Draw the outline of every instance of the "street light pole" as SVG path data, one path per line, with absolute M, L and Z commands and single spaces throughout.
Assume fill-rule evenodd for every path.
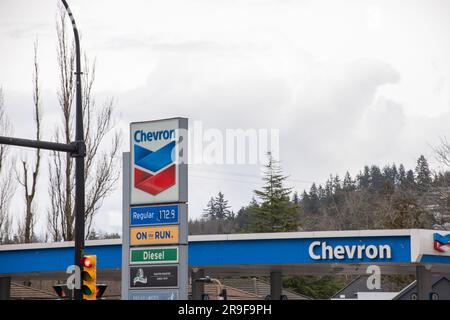
M 76 163 L 75 168 L 75 204 L 74 208 L 75 216 L 75 230 L 74 234 L 75 238 L 75 260 L 74 264 L 80 268 L 80 275 L 82 274 L 83 268 L 81 261 L 85 243 L 85 184 L 84 178 L 85 162 L 85 155 L 86 149 L 84 140 L 83 125 L 82 101 L 81 72 L 81 56 L 78 30 L 72 13 L 66 1 L 67 0 L 61 0 L 68 14 L 71 21 L 74 34 L 76 55 L 76 130 L 75 143 L 77 147 L 77 151 L 74 155 Z M 82 300 L 82 295 L 81 288 L 75 288 L 74 297 L 77 300 Z

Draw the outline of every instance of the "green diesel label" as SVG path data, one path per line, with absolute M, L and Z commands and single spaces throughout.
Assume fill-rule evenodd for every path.
M 170 263 L 178 263 L 178 247 L 149 247 L 147 248 L 139 248 L 133 249 L 135 248 L 130 249 L 130 264 L 147 264 Z

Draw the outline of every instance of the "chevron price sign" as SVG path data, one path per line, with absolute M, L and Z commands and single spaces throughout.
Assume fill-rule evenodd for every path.
M 159 299 L 188 299 L 188 266 L 187 247 L 188 223 L 187 160 L 188 118 L 172 118 L 153 121 L 130 123 L 130 152 L 124 157 L 124 202 L 122 259 L 122 299 Z
M 184 155 L 187 151 L 187 119 L 181 118 L 174 118 L 156 121 L 131 123 L 131 133 L 130 131 L 132 185 L 131 186 L 131 205 L 139 204 L 187 202 L 187 164 L 184 163 Z

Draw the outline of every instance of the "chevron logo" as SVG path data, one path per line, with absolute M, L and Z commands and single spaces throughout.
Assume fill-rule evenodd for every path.
M 152 195 L 156 195 L 174 185 L 176 181 L 176 166 L 173 162 L 174 157 L 175 141 L 173 141 L 155 151 L 144 148 L 134 143 L 134 165 L 140 167 L 139 168 L 134 167 L 134 187 Z M 145 171 L 140 168 L 146 169 Z
M 441 252 L 450 252 L 450 234 L 445 236 L 440 235 L 439 233 L 435 233 L 433 234 L 434 242 L 434 249 Z

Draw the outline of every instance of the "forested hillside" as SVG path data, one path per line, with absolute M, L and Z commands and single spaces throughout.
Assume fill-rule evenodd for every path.
M 223 193 L 219 191 L 219 196 L 211 198 L 202 218 L 190 221 L 189 230 L 191 234 L 260 232 L 328 230 L 420 228 L 450 229 L 450 170 L 434 171 L 430 169 L 427 159 L 423 156 L 418 157 L 415 168 L 407 168 L 402 164 L 391 164 L 380 167 L 376 165 L 366 165 L 354 178 L 347 171 L 343 177 L 332 174 L 325 183 L 313 183 L 309 189 L 298 192 L 286 186 L 286 177 L 282 175 L 280 164 L 269 156 L 262 190 L 255 190 L 255 198 L 249 200 L 249 204 L 235 213 L 230 210 L 230 206 Z

